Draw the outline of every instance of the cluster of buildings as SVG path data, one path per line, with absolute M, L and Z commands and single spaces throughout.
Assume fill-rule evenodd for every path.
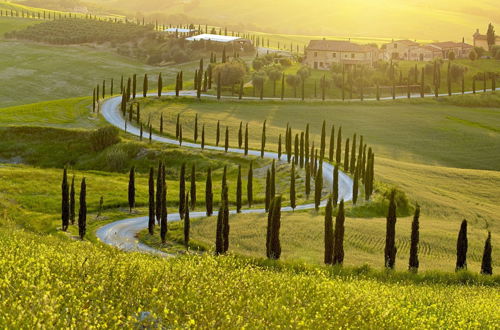
M 315 69 L 321 69 L 328 70 L 333 64 L 362 65 L 370 65 L 379 60 L 401 60 L 424 61 L 432 61 L 436 59 L 448 59 L 452 52 L 455 58 L 468 58 L 471 51 L 476 47 L 488 48 L 485 35 L 480 34 L 478 29 L 473 36 L 474 46 L 463 42 L 455 42 L 451 41 L 422 44 L 409 40 L 398 40 L 385 44 L 380 48 L 370 45 L 360 45 L 349 41 L 329 40 L 311 40 L 305 50 L 304 64 Z M 496 37 L 498 45 L 500 43 L 500 37 Z

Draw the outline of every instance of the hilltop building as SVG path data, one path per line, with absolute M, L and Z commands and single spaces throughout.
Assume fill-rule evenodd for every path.
M 486 50 L 488 50 L 489 49 L 487 39 L 487 35 L 480 34 L 479 29 L 476 29 L 476 31 L 473 35 L 473 43 L 474 47 L 480 47 Z M 496 36 L 495 44 L 498 45 L 500 45 L 500 36 Z
M 432 61 L 439 58 L 448 59 L 450 53 L 453 52 L 456 58 L 467 58 L 474 47 L 464 42 L 459 43 L 451 41 L 443 42 L 438 42 L 422 45 L 416 42 L 409 40 L 399 40 L 383 45 L 382 48 L 384 52 L 383 58 L 386 60 L 402 60 L 425 61 Z
M 305 58 L 303 63 L 308 66 L 315 69 L 326 70 L 330 69 L 333 64 L 356 65 L 368 65 L 372 66 L 375 61 L 379 59 L 379 49 L 373 46 L 363 45 L 356 44 L 348 41 L 328 40 L 322 39 L 324 40 L 311 40 L 305 50 Z

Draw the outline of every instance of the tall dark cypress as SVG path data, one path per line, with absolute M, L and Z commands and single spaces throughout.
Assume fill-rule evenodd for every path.
M 146 74 L 144 75 L 143 86 L 143 96 L 144 98 L 147 97 L 148 89 L 148 75 Z
M 224 253 L 227 253 L 229 246 L 229 234 L 230 230 L 229 219 L 229 213 L 228 192 L 228 188 L 227 184 L 224 184 L 222 188 L 223 192 L 223 243 Z
M 163 115 L 161 112 L 160 119 L 160 134 L 163 134 Z
M 340 127 L 337 136 L 337 140 L 336 157 L 336 163 L 339 164 L 341 163 L 341 158 L 342 140 L 342 127 Z
M 306 124 L 306 127 L 304 140 L 305 158 L 306 160 L 309 159 L 309 143 L 310 145 L 309 136 L 309 124 Z
M 204 150 L 205 144 L 205 124 L 203 124 L 202 127 L 201 145 L 201 149 Z
M 457 254 L 456 269 L 454 270 L 458 271 L 463 269 L 467 269 L 467 260 L 466 262 L 467 256 L 468 245 L 467 232 L 467 220 L 464 219 L 461 224 L 461 225 L 457 241 Z
M 193 137 L 195 142 L 197 142 L 198 136 L 198 114 L 195 115 L 194 130 L 194 135 Z
M 264 156 L 264 153 L 266 141 L 266 120 L 264 120 L 262 131 L 261 144 L 261 158 L 265 157 Z
M 332 162 L 333 162 L 334 153 L 335 137 L 335 129 L 334 125 L 332 125 L 330 137 L 329 150 L 329 161 Z
M 300 139 L 300 145 L 299 162 L 300 168 L 303 168 L 304 164 L 304 159 L 305 161 L 304 154 L 305 150 L 304 149 L 304 132 L 301 132 Z
M 245 132 L 245 139 L 244 143 L 245 155 L 248 155 L 249 144 L 248 127 L 248 123 L 246 123 Z
M 154 235 L 155 215 L 155 200 L 154 179 L 154 170 L 151 166 L 149 174 L 149 207 L 148 230 L 150 235 Z
M 281 160 L 282 152 L 282 136 L 283 135 L 279 134 L 278 143 L 278 160 Z
M 183 228 L 184 236 L 184 245 L 187 250 L 189 248 L 190 230 L 190 222 L 189 203 L 189 196 L 190 195 L 186 194 L 185 199 L 185 205 L 186 207 L 184 217 L 184 224 Z
M 336 218 L 335 225 L 334 235 L 333 250 L 333 265 L 342 265 L 344 258 L 344 245 L 343 247 L 345 227 L 344 225 L 345 221 L 344 201 L 343 198 L 340 202 L 339 207 Z
M 221 97 L 221 72 L 219 71 L 217 75 L 217 99 L 219 100 Z
M 276 170 L 275 161 L 273 158 L 271 169 L 270 189 L 270 197 L 271 199 L 275 197 L 276 191 Z
M 179 128 L 179 145 L 182 145 L 183 137 L 182 123 L 181 125 L 180 123 Z
M 179 137 L 180 129 L 180 113 L 178 113 L 176 119 L 176 139 L 180 138 Z
M 128 195 L 128 202 L 130 213 L 132 212 L 132 211 L 135 206 L 135 168 L 136 167 L 132 166 L 129 173 Z
M 419 223 L 420 211 L 420 207 L 417 203 L 416 207 L 415 212 L 412 223 L 411 232 L 410 252 L 409 263 L 409 270 L 417 273 L 419 266 L 418 250 L 419 248 Z
M 397 218 L 396 213 L 395 190 L 392 190 L 389 205 L 386 226 L 386 232 L 385 253 L 384 251 L 385 257 L 385 268 L 393 269 L 395 265 L 397 249 L 395 243 L 395 229 Z
M 271 225 L 271 229 L 269 247 L 269 258 L 277 260 L 280 258 L 281 254 L 280 234 L 281 220 L 281 203 L 282 197 L 277 195 L 272 203 L 273 209 L 271 213 L 272 218 Z
M 219 146 L 220 138 L 220 120 L 217 121 L 216 134 L 216 146 Z
M 240 149 L 242 148 L 243 140 L 243 130 L 242 123 L 240 120 L 240 123 L 238 133 L 238 148 Z
M 354 173 L 353 184 L 353 194 L 352 199 L 353 205 L 356 205 L 357 203 L 359 187 L 359 169 L 355 169 Z
M 306 159 L 305 166 L 305 188 L 306 198 L 309 198 L 311 187 L 310 188 L 311 177 L 311 173 L 310 168 L 309 159 Z
M 137 80 L 136 74 L 134 74 L 132 80 L 132 96 L 134 100 L 136 98 L 136 94 Z
M 63 231 L 67 231 L 69 224 L 70 213 L 69 192 L 69 188 L 67 178 L 67 170 L 65 167 L 63 171 L 63 176 L 61 188 L 62 192 L 61 213 L 62 225 L 62 229 Z
M 324 224 L 324 263 L 328 265 L 328 264 L 332 264 L 333 260 L 334 236 L 333 223 L 332 208 L 332 201 L 330 197 L 326 206 Z
M 247 178 L 247 194 L 248 206 L 251 207 L 252 207 L 253 199 L 253 160 L 252 162 L 251 160 Z
M 344 169 L 347 173 L 349 171 L 349 167 L 350 163 L 349 154 L 350 149 L 349 146 L 350 140 L 351 139 L 347 138 L 345 146 L 344 164 Z
M 323 161 L 324 159 L 325 152 L 326 136 L 326 121 L 323 121 L 321 133 L 320 148 L 320 161 Z
M 211 216 L 213 213 L 213 200 L 212 179 L 212 171 L 210 167 L 208 169 L 206 182 L 205 193 L 206 214 L 207 216 Z
M 70 221 L 73 226 L 75 223 L 75 204 L 76 206 L 75 197 L 75 189 L 74 185 L 75 181 L 75 177 L 73 175 L 70 191 L 70 211 L 69 209 L 70 215 Z
M 266 175 L 266 180 L 265 199 L 265 211 L 268 213 L 271 200 L 270 189 L 270 184 L 271 174 L 269 169 L 268 168 Z
M 241 212 L 242 204 L 242 186 L 241 169 L 241 165 L 239 165 L 238 168 L 237 184 L 236 193 L 236 205 L 237 213 L 239 213 Z
M 295 134 L 294 145 L 294 164 L 297 165 L 299 164 L 300 153 L 299 148 L 299 135 L 297 134 Z
M 492 259 L 491 255 L 492 251 L 491 238 L 491 232 L 488 232 L 488 236 L 485 242 L 482 259 L 481 268 L 481 274 L 487 275 L 491 275 L 493 274 L 492 263 Z
M 163 186 L 162 179 L 162 163 L 160 160 L 158 167 L 157 181 L 156 190 L 156 206 L 155 210 L 156 218 L 157 223 L 160 224 L 161 220 L 161 206 L 162 190 Z
M 158 80 L 158 97 L 161 97 L 163 88 L 163 82 L 162 75 L 163 74 L 159 73 Z
M 167 190 L 165 172 L 165 167 L 163 164 L 161 167 L 161 186 L 162 186 L 161 190 L 160 207 L 161 205 L 160 214 L 161 214 L 160 219 L 160 235 L 162 244 L 166 243 L 166 236 L 168 231 L 167 212 L 167 199 L 166 201 Z
M 229 130 L 228 126 L 226 126 L 225 135 L 225 145 L 224 150 L 225 148 L 225 152 L 227 152 L 229 148 Z
M 195 163 L 193 163 L 192 166 L 191 170 L 191 174 L 190 195 L 191 203 L 190 208 L 191 210 L 195 210 L 196 204 L 196 170 Z
M 352 141 L 351 156 L 349 169 L 351 174 L 354 174 L 356 167 L 356 143 L 357 137 L 355 133 Z
M 266 257 L 270 259 L 270 251 L 271 247 L 270 246 L 272 231 L 273 213 L 274 205 L 275 200 L 274 199 L 270 202 L 269 209 L 269 210 L 267 218 L 266 239 Z
M 185 186 L 185 171 L 186 165 L 184 162 L 181 166 L 179 180 L 179 209 L 178 207 L 180 218 L 183 219 L 184 217 L 184 211 L 186 207 L 184 204 L 185 200 L 186 189 Z
M 322 192 L 323 184 L 322 166 L 322 162 L 320 159 L 319 167 L 316 175 L 315 184 L 315 209 L 318 210 L 320 205 Z
M 335 164 L 334 168 L 333 177 L 333 204 L 336 208 L 338 202 L 339 196 L 339 168 L 338 164 Z
M 81 239 L 83 239 L 86 233 L 86 217 L 87 213 L 86 194 L 86 185 L 85 178 L 83 178 L 81 184 L 80 195 L 80 199 L 79 201 L 80 203 L 78 219 L 79 235 Z
M 294 210 L 296 206 L 296 197 L 295 178 L 295 165 L 293 162 L 292 165 L 290 180 L 290 205 L 292 208 Z
M 219 208 L 216 225 L 216 236 L 215 249 L 215 253 L 216 255 L 220 255 L 224 253 L 224 238 L 223 234 L 224 222 L 224 208 L 222 204 Z

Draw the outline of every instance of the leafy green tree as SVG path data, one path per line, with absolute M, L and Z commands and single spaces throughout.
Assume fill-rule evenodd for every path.
M 65 167 L 63 171 L 63 176 L 61 188 L 62 192 L 61 213 L 62 225 L 62 229 L 63 231 L 67 231 L 69 224 L 70 213 L 69 192 L 69 188 L 67 178 L 67 170 Z
M 149 182 L 148 180 L 149 188 L 149 205 L 148 203 L 149 208 L 148 229 L 149 234 L 152 235 L 154 234 L 155 216 L 155 200 L 154 175 L 154 171 L 153 167 L 150 168 L 149 177 Z
M 344 201 L 343 198 L 340 202 L 339 207 L 336 218 L 335 225 L 334 237 L 333 250 L 333 265 L 342 265 L 344 258 L 344 248 L 343 244 L 344 240 L 345 224 L 344 226 L 345 220 Z
M 332 206 L 332 201 L 330 197 L 326 206 L 324 225 L 325 232 L 324 233 L 324 263 L 328 265 L 333 263 L 333 259 L 334 235 L 333 227 Z
M 273 97 L 277 96 L 276 95 L 276 83 L 282 76 L 282 69 L 281 65 L 277 64 L 267 66 L 265 70 L 269 80 L 272 82 L 273 86 Z
M 129 173 L 128 195 L 128 202 L 129 208 L 130 214 L 135 206 L 135 167 L 132 166 Z
M 78 221 L 79 233 L 80 239 L 84 240 L 83 239 L 86 233 L 86 217 L 87 213 L 86 194 L 86 185 L 85 178 L 83 178 L 81 183 L 80 196 L 79 204 L 80 204 L 79 210 Z
M 485 244 L 482 258 L 481 269 L 481 274 L 487 275 L 491 275 L 493 274 L 492 265 L 492 259 L 491 255 L 492 251 L 491 240 L 491 232 L 488 232 L 488 236 L 485 242 Z
M 286 75 L 286 82 L 289 86 L 293 88 L 294 92 L 294 98 L 298 97 L 297 96 L 297 87 L 300 86 L 301 82 L 301 80 L 300 76 L 296 75 Z
M 419 267 L 418 249 L 419 247 L 419 223 L 420 211 L 420 207 L 417 203 L 416 207 L 415 212 L 412 223 L 411 234 L 410 251 L 409 266 L 409 270 L 413 272 L 417 272 Z
M 212 171 L 210 167 L 209 166 L 207 173 L 206 183 L 205 192 L 206 216 L 211 216 L 213 213 L 213 197 L 212 176 Z
M 395 243 L 395 229 L 397 218 L 396 213 L 395 190 L 392 190 L 390 197 L 388 213 L 387 217 L 386 230 L 385 255 L 385 268 L 393 269 L 395 265 L 397 249 Z
M 467 261 L 466 263 L 468 246 L 467 231 L 467 220 L 464 219 L 461 224 L 461 225 L 457 241 L 457 252 L 456 271 L 462 270 L 463 269 L 467 269 Z

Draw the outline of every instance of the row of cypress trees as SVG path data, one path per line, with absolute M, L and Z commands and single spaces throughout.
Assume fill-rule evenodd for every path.
M 61 188 L 61 212 L 62 230 L 67 231 L 70 224 L 75 225 L 75 208 L 76 204 L 75 195 L 76 194 L 75 187 L 75 177 L 73 176 L 70 187 L 68 183 L 67 170 L 64 167 Z M 78 223 L 79 235 L 82 240 L 85 236 L 86 230 L 87 206 L 86 201 L 86 186 L 85 177 L 81 180 L 79 202 Z

